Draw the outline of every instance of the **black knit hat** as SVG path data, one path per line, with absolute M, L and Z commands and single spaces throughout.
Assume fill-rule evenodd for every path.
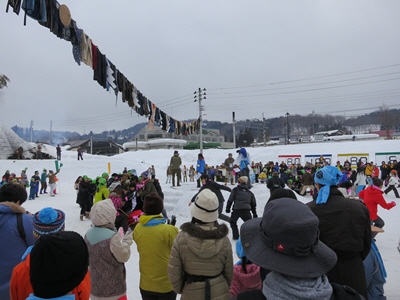
M 156 215 L 160 214 L 163 210 L 163 201 L 161 197 L 156 193 L 152 192 L 147 195 L 144 199 L 143 210 L 146 215 Z
M 89 255 L 87 246 L 83 238 L 78 233 L 70 231 L 61 231 L 59 232 L 42 235 L 37 241 L 31 252 L 30 263 L 30 274 L 34 295 L 43 298 L 53 298 L 65 295 L 79 285 L 86 275 L 89 263 Z

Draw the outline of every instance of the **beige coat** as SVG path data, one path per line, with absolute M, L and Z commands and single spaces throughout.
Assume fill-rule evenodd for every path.
M 230 295 L 229 290 L 233 275 L 233 266 L 232 247 L 229 239 L 227 236 L 229 230 L 225 224 L 209 223 L 202 225 L 188 222 L 181 225 L 181 230 L 176 237 L 171 250 L 171 254 L 168 267 L 168 275 L 173 288 L 176 293 L 182 294 L 181 299 L 200 300 L 205 300 L 205 282 L 197 282 L 187 283 L 184 276 L 187 274 L 200 276 L 215 277 L 209 280 L 211 287 L 211 299 L 216 300 L 230 300 Z

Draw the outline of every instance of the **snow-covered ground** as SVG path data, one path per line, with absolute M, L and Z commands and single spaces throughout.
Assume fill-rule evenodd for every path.
M 126 167 L 130 169 L 136 169 L 139 174 L 154 164 L 156 171 L 156 177 L 160 179 L 165 196 L 165 205 L 169 215 L 173 214 L 177 215 L 177 226 L 191 219 L 188 203 L 197 190 L 195 183 L 183 183 L 181 187 L 172 189 L 169 184 L 165 183 L 167 166 L 173 153 L 173 149 L 129 152 L 109 157 L 84 154 L 84 161 L 77 161 L 77 152 L 69 152 L 63 149 L 62 158 L 63 167 L 58 175 L 59 181 L 58 194 L 52 198 L 48 195 L 41 195 L 33 201 L 28 201 L 23 205 L 27 210 L 34 212 L 49 206 L 63 210 L 66 215 L 66 229 L 76 231 L 83 235 L 89 229 L 91 224 L 89 220 L 79 221 L 79 206 L 75 203 L 76 193 L 73 187 L 76 178 L 81 175 L 87 175 L 92 178 L 107 172 L 108 162 L 111 166 L 111 172 L 119 173 Z M 255 148 L 247 148 L 252 160 L 256 162 L 278 161 L 278 155 L 293 154 L 316 154 L 331 153 L 333 162 L 337 161 L 337 154 L 344 153 L 369 153 L 369 160 L 375 161 L 375 152 L 395 152 L 400 151 L 400 140 L 376 140 L 372 141 L 329 142 Z M 400 255 L 396 248 L 400 235 L 399 206 L 389 211 L 379 208 L 379 214 L 385 221 L 384 233 L 380 233 L 377 237 L 377 243 L 384 261 L 388 275 L 385 291 L 388 299 L 400 299 L 400 289 L 397 284 L 400 279 Z M 55 162 L 48 160 L 0 160 L 0 174 L 4 174 L 7 169 L 19 176 L 22 169 L 28 167 L 27 174 L 30 178 L 37 169 L 40 173 L 44 167 L 48 170 L 55 169 Z M 139 280 L 138 255 L 135 244 L 133 244 L 131 258 L 126 265 L 127 273 L 128 299 L 140 299 L 138 286 Z M 204 150 L 207 165 L 220 165 L 231 151 L 236 158 L 235 150 Z M 256 197 L 258 214 L 260 217 L 269 196 L 269 192 L 264 184 L 255 184 L 252 190 Z M 184 164 L 188 167 L 196 163 L 198 151 L 186 150 L 178 150 Z M 47 145 L 44 150 L 55 157 L 55 148 Z M 388 201 L 397 200 L 392 192 L 384 197 Z M 305 203 L 311 200 L 310 196 L 302 197 L 298 196 L 299 200 Z M 227 192 L 223 191 L 226 200 L 229 195 Z

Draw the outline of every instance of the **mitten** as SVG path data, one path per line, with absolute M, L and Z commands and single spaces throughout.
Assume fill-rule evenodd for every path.
M 391 203 L 394 207 L 395 206 L 398 204 L 394 201 L 391 201 Z
M 122 239 L 122 243 L 125 243 L 129 245 L 130 246 L 133 242 L 132 231 L 129 227 L 128 230 L 125 235 L 124 235 Z

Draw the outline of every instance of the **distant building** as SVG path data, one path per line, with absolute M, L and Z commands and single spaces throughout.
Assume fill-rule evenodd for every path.
M 181 148 L 185 146 L 190 143 L 194 143 L 199 142 L 199 134 L 197 133 L 192 134 L 188 135 L 178 135 L 164 131 L 160 127 L 155 127 L 154 130 L 149 130 L 147 125 L 141 130 L 133 137 L 132 142 L 124 143 L 124 148 L 128 150 L 143 149 L 158 149 Z M 219 144 L 220 142 L 221 148 L 232 148 L 234 143 L 226 143 L 224 136 L 221 136 L 218 129 L 203 129 L 203 142 L 205 143 L 209 142 L 210 143 L 214 142 Z
M 85 140 L 81 140 L 69 142 L 67 143 L 71 146 L 66 150 L 71 151 L 77 151 L 78 147 L 81 147 L 83 151 L 87 153 L 91 153 L 95 155 L 103 155 L 110 156 L 121 153 L 125 152 L 124 148 L 120 145 L 114 142 L 109 140 L 99 139 L 93 139 L 92 142 L 90 138 Z

